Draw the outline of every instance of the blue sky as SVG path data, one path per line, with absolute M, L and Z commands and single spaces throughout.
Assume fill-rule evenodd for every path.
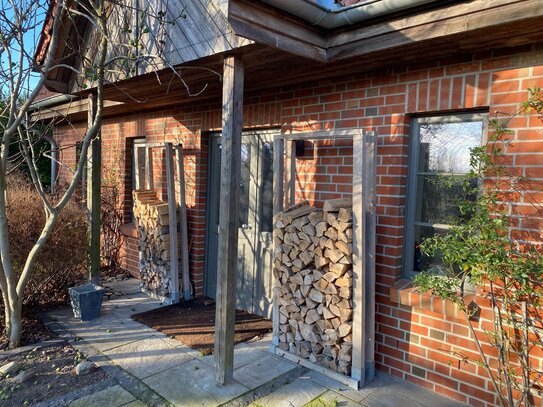
M 29 23 L 33 27 L 27 31 L 24 36 L 23 45 L 26 55 L 33 56 L 35 51 L 43 23 L 47 6 L 46 1 L 40 0 L 37 3 L 32 0 L 20 0 L 13 2 L 19 7 L 24 7 L 29 4 L 35 4 Z M 0 17 L 0 29 L 3 33 L 9 31 L 9 23 L 15 21 L 15 14 L 10 1 L 4 0 L 0 0 L 3 14 Z M 31 60 L 26 58 L 23 65 L 24 69 L 27 74 L 24 87 L 26 91 L 32 91 L 35 87 L 39 77 L 37 73 L 29 73 Z M 7 57 L 3 52 L 1 58 L 2 68 L 7 68 Z M 16 55 L 19 51 L 19 46 L 14 44 L 12 48 L 12 54 Z M 1 83 L 1 89 L 5 92 L 9 83 Z M 18 57 L 12 56 L 13 60 Z

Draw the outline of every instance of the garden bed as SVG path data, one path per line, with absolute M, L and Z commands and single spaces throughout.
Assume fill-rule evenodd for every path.
M 0 367 L 10 362 L 17 362 L 21 367 L 21 371 L 31 371 L 35 372 L 28 380 L 22 383 L 17 383 L 13 380 L 17 373 L 0 377 L 0 406 L 27 406 L 45 400 L 53 399 L 77 389 L 105 380 L 109 377 L 103 370 L 96 368 L 86 375 L 78 376 L 75 372 L 75 366 L 85 357 L 66 342 L 42 348 L 37 348 L 0 360 Z

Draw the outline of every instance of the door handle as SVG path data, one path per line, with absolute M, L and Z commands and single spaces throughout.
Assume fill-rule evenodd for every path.
M 252 230 L 252 226 L 248 224 L 245 224 L 245 223 L 241 225 L 242 229 L 248 230 Z

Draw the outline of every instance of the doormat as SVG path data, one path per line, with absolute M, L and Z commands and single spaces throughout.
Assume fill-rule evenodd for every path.
M 180 303 L 132 315 L 133 319 L 161 332 L 198 351 L 205 355 L 213 353 L 215 334 L 215 303 L 209 300 L 197 299 L 186 304 Z M 241 343 L 272 331 L 272 321 L 257 315 L 236 309 L 236 316 L 234 344 Z

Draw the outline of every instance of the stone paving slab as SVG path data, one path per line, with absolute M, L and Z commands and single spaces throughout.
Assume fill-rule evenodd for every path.
M 75 335 L 91 343 L 93 347 L 102 352 L 154 335 L 155 331 L 137 322 L 124 318 L 120 318 L 113 313 L 91 321 L 80 321 L 72 317 L 62 321 L 63 326 L 69 331 Z
M 224 386 L 217 386 L 215 382 L 214 371 L 211 367 L 199 360 L 194 360 L 182 364 L 173 368 L 163 371 L 144 380 L 147 385 L 175 406 L 182 406 L 186 407 L 199 406 L 217 406 L 237 397 L 250 390 L 248 388 L 235 381 Z
M 267 353 L 250 363 L 242 366 L 234 370 L 234 379 L 249 388 L 254 389 L 295 368 L 296 364 L 284 359 L 269 353 Z M 255 353 L 260 356 L 261 351 L 256 351 Z
M 377 391 L 378 387 L 382 385 L 387 385 L 377 378 L 375 383 L 360 390 L 355 390 L 324 375 L 318 372 L 311 371 L 309 370 L 304 376 L 316 383 L 325 387 L 353 401 L 358 402 L 368 397 L 372 394 Z
M 78 399 L 73 401 L 68 405 L 71 407 L 119 407 L 131 402 L 136 401 L 136 398 L 131 394 L 118 385 L 113 386 L 98 392 Z
M 68 341 L 74 335 L 84 340 L 73 344 L 106 370 L 112 378 L 107 390 L 97 389 L 93 392 L 73 401 L 72 406 L 140 407 L 145 405 L 166 407 L 169 403 L 174 406 L 216 406 L 227 403 L 231 406 L 243 406 L 256 400 L 251 406 L 282 407 L 364 406 L 369 407 L 459 407 L 459 403 L 446 399 L 412 384 L 381 374 L 371 383 L 358 392 L 320 373 L 306 370 L 287 360 L 269 353 L 271 334 L 258 340 L 236 345 L 234 360 L 234 383 L 220 387 L 215 384 L 213 356 L 202 356 L 181 343 L 129 318 L 132 314 L 160 307 L 161 303 L 138 292 L 139 288 L 136 280 L 126 280 L 107 285 L 128 295 L 115 297 L 103 304 L 101 317 L 93 321 L 82 322 L 74 318 L 71 309 L 57 310 L 48 314 L 56 320 L 51 322 Z
M 147 405 L 142 402 L 138 400 L 137 400 L 124 405 L 121 407 L 148 407 Z
M 421 407 L 425 406 L 438 407 L 456 407 L 464 405 L 456 401 L 441 396 L 408 382 L 397 379 L 390 376 L 379 374 L 374 382 L 370 383 L 367 387 L 376 389 L 367 398 L 363 399 L 362 403 L 367 406 L 382 406 L 391 407 L 400 405 L 403 407 Z
M 174 347 L 163 340 L 153 335 L 149 337 L 114 348 L 104 353 L 111 361 L 129 372 L 135 376 L 141 379 L 145 378 L 185 362 L 193 360 L 193 357 L 187 352 L 189 348 L 184 349 L 179 347 Z
M 144 294 L 140 293 L 121 297 L 113 298 L 108 301 L 104 301 L 102 305 L 102 311 L 114 310 L 118 309 L 127 308 L 136 308 L 135 313 L 143 312 L 149 309 L 139 309 L 137 308 L 143 305 L 148 306 L 146 307 L 153 306 L 150 309 L 157 308 L 161 306 L 166 306 L 161 301 L 149 298 Z
M 312 381 L 307 379 L 298 378 L 293 381 L 279 388 L 267 396 L 262 398 L 251 404 L 251 407 L 302 407 L 326 392 L 328 390 L 324 387 L 319 385 Z
M 305 405 L 304 407 L 358 407 L 363 406 L 339 394 L 329 390 L 323 394 L 319 396 L 315 399 Z

